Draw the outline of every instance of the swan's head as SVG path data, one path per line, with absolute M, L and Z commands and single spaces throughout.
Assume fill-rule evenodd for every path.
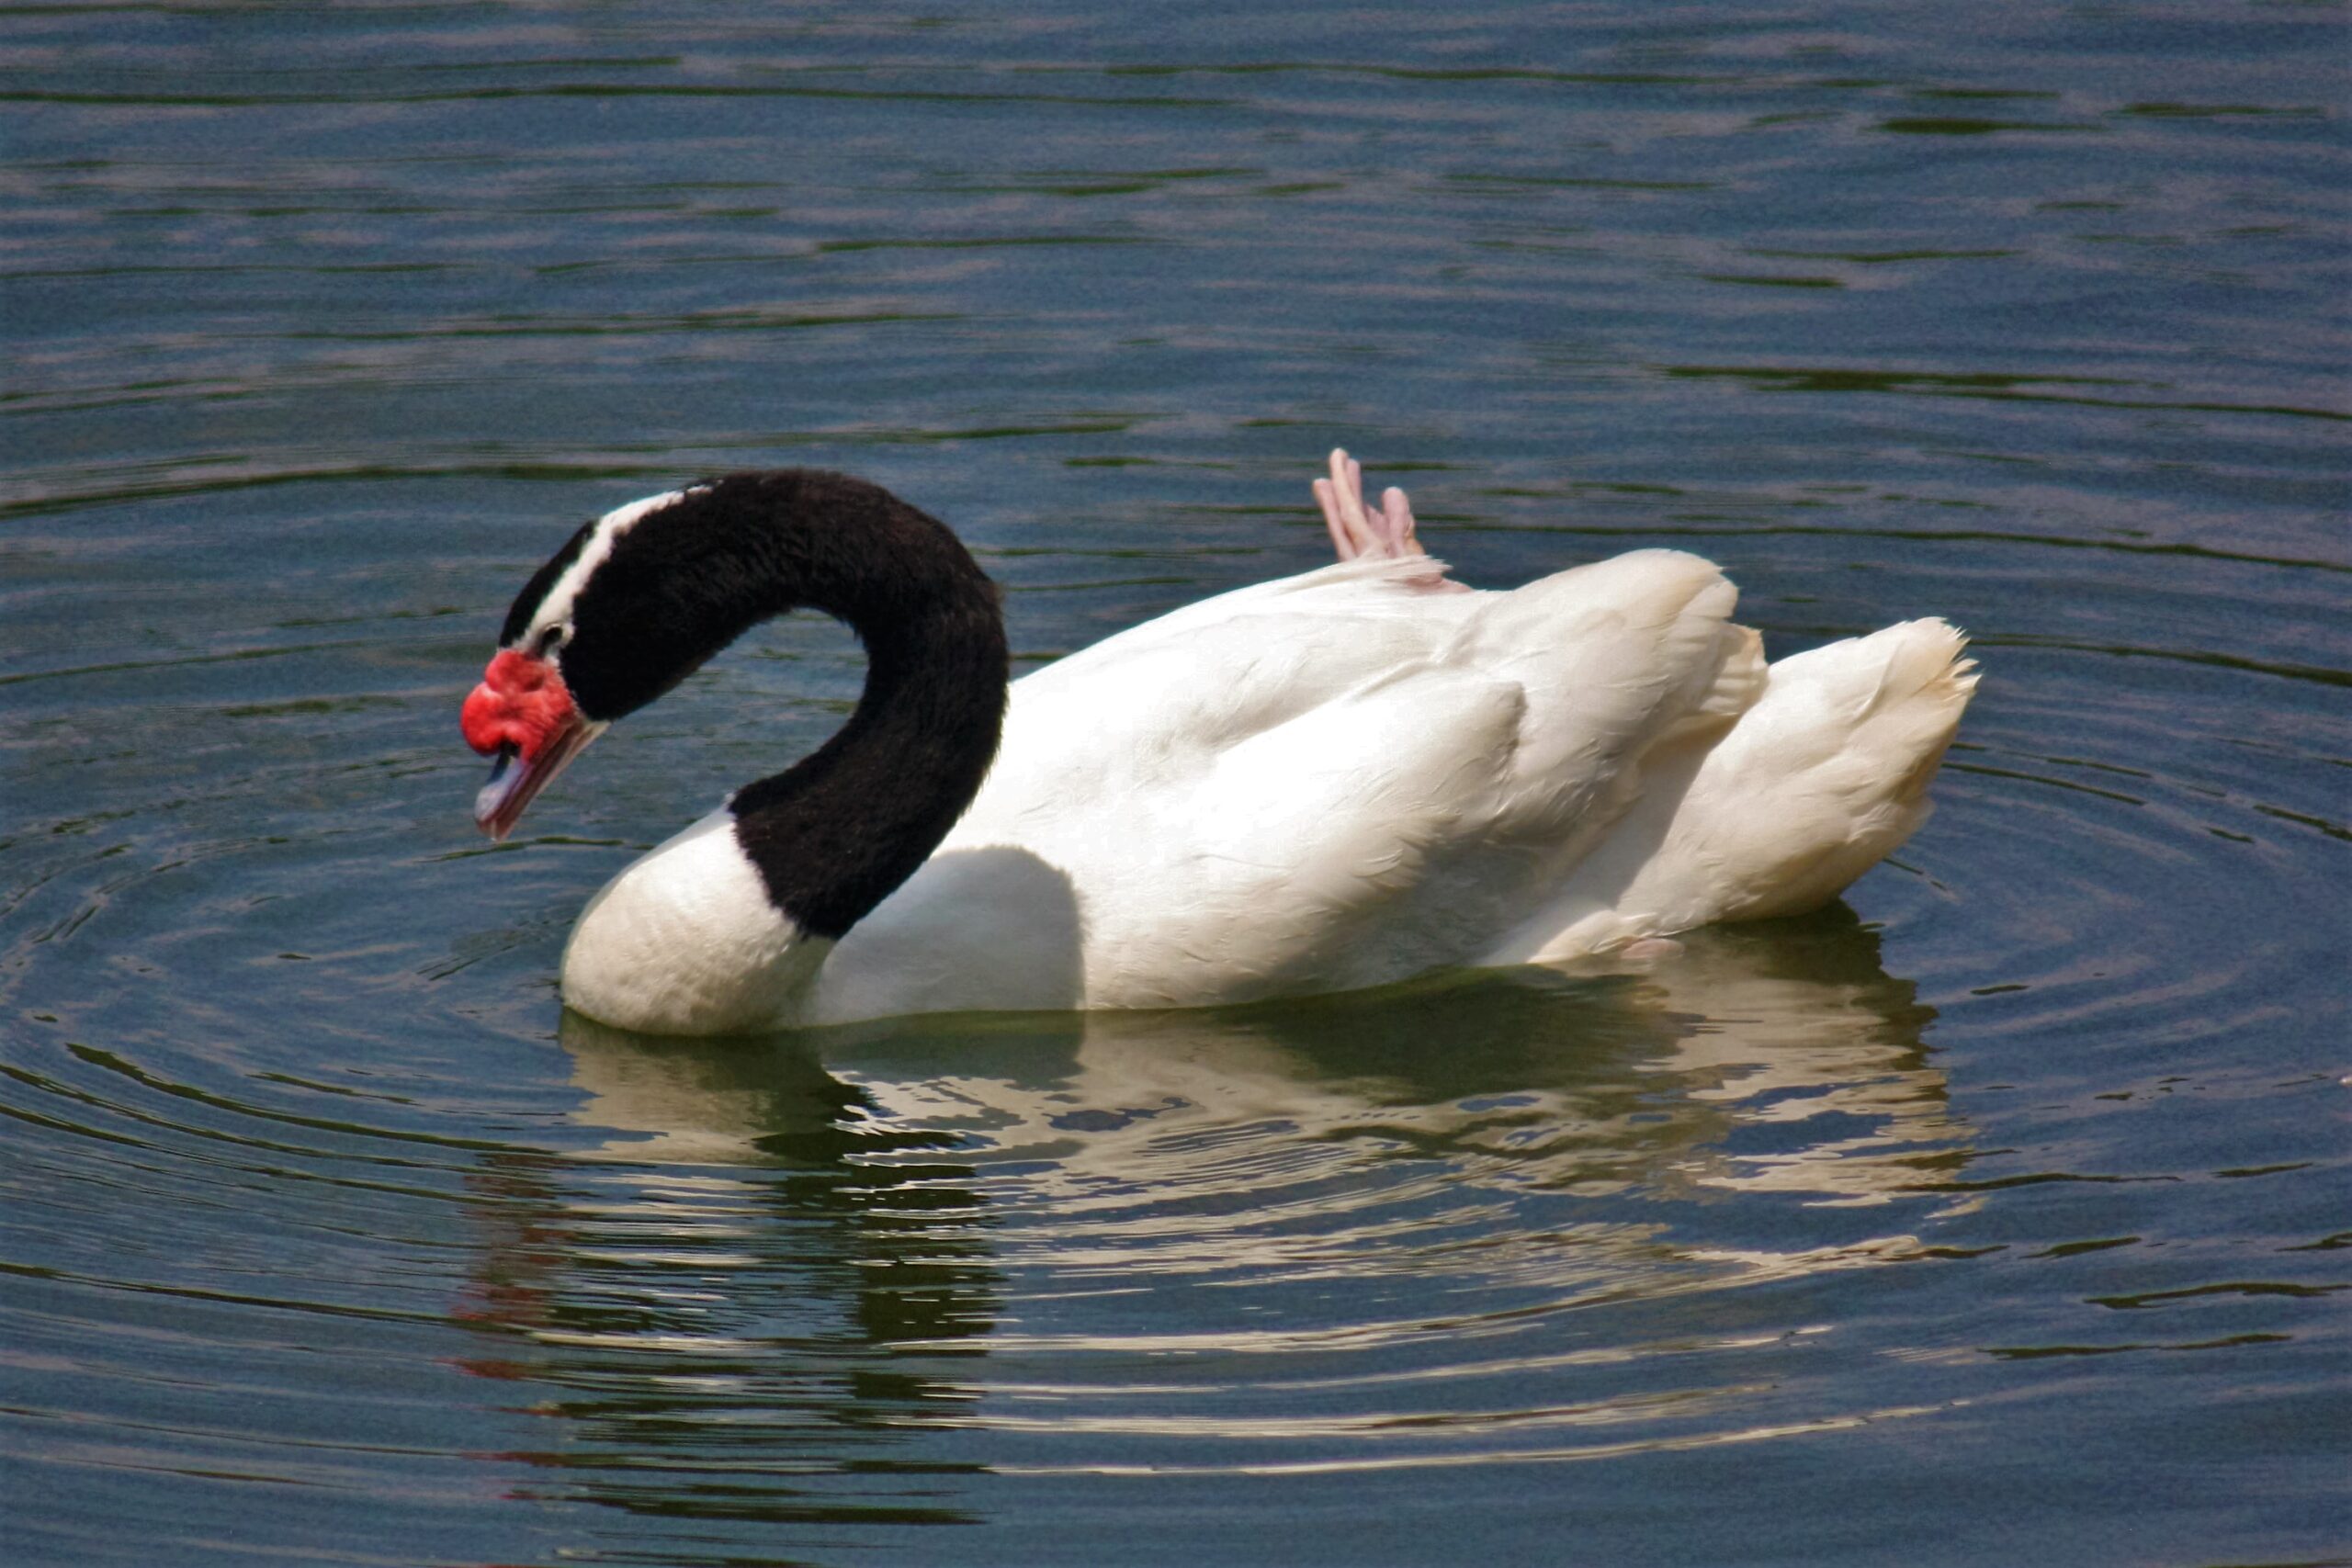
M 492 775 L 475 800 L 476 824 L 494 840 L 506 838 L 535 796 L 612 722 L 670 689 L 717 649 L 707 637 L 684 634 L 675 606 L 674 558 L 681 536 L 691 536 L 697 501 L 709 488 L 699 486 L 631 502 L 582 527 L 526 584 L 509 611 L 495 655 L 462 706 L 461 728 L 469 747 L 493 761 Z M 640 530 L 641 523 L 666 513 L 660 528 Z
M 465 703 L 460 723 L 469 746 L 495 761 L 474 808 L 478 825 L 495 839 L 507 836 L 535 796 L 607 726 L 670 691 L 755 623 L 802 605 L 847 620 L 878 662 L 956 687 L 967 722 L 945 751 L 957 769 L 935 792 L 947 805 L 940 833 L 967 801 L 993 751 L 1003 705 L 1004 656 L 994 588 L 945 527 L 866 481 L 809 468 L 725 475 L 623 506 L 583 526 L 527 581 L 508 612 L 495 656 Z

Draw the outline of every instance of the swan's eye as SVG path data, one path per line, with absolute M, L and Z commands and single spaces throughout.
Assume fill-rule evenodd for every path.
M 560 623 L 544 627 L 537 635 L 533 645 L 533 657 L 544 660 L 563 644 L 564 638 L 564 629 Z

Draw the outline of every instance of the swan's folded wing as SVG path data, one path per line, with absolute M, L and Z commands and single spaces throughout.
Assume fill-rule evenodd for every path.
M 820 978 L 827 1002 L 845 998 L 919 1011 L 934 997 L 983 995 L 995 1007 L 1144 1007 L 1212 1004 L 1379 983 L 1444 963 L 1493 918 L 1491 887 L 1524 878 L 1526 850 L 1496 851 L 1507 863 L 1480 871 L 1471 863 L 1488 832 L 1526 715 L 1523 694 L 1510 682 L 1424 663 L 1391 673 L 1221 746 L 1166 745 L 1150 766 L 1134 757 L 1107 791 L 1101 777 L 1041 770 L 1033 784 L 1063 786 L 1044 801 L 1001 800 L 993 819 L 964 821 L 938 854 L 842 941 Z M 1007 963 L 1009 932 L 1021 957 Z
M 1679 734 L 1722 730 L 1755 702 L 1765 682 L 1760 644 L 1753 632 L 1730 622 L 1737 592 L 1713 563 L 1681 551 L 1642 550 L 1558 573 L 1510 593 L 1484 596 L 1477 615 L 1463 633 L 1465 660 L 1521 685 L 1528 695 L 1529 719 L 1514 767 L 1512 815 L 1516 831 L 1564 844 L 1607 824 L 1642 785 L 1637 762 L 1653 747 Z
M 1401 585 L 1397 562 L 1351 563 L 1223 595 L 1107 639 L 1014 682 L 997 761 L 949 843 L 1023 841 L 1071 810 L 1103 802 L 1144 813 L 1182 801 L 1184 790 L 1226 751 L 1402 671 L 1427 668 L 1461 623 L 1460 604 L 1477 595 L 1417 593 Z M 1442 606 L 1435 617 L 1416 611 L 1433 603 Z
M 1087 994 L 1097 1006 L 1191 1005 L 1372 984 L 1426 969 L 1460 951 L 1464 930 L 1492 915 L 1449 907 L 1449 895 L 1486 879 L 1470 876 L 1463 853 L 1487 840 L 1524 724 L 1525 695 L 1512 682 L 1427 664 L 1400 671 L 1222 748 L 1148 814 L 1117 808 L 1065 817 L 1040 851 L 1073 871 L 1087 939 Z
M 1566 572 L 1509 593 L 1420 594 L 1359 563 L 1227 595 L 1110 640 L 1016 683 L 1000 758 L 974 804 L 926 867 L 845 939 L 820 984 L 836 989 L 854 976 L 936 994 L 985 995 L 991 1005 L 1132 1007 L 1205 1004 L 1381 984 L 1478 954 L 1544 901 L 1641 795 L 1647 757 L 1688 736 L 1717 737 L 1754 699 L 1764 680 L 1754 635 L 1728 623 L 1735 592 L 1708 561 L 1651 550 Z M 1056 977 L 1031 987 L 1001 961 L 1008 931 L 1030 947 L 1070 948 L 1073 963 L 1026 949 L 1017 969 Z
M 1144 806 L 1178 795 L 1170 784 L 1184 758 L 1205 759 L 1402 673 L 1445 671 L 1509 684 L 1525 694 L 1525 722 L 1513 741 L 1507 832 L 1555 840 L 1611 813 L 1636 781 L 1627 765 L 1662 739 L 1691 728 L 1721 729 L 1763 689 L 1763 661 L 1754 633 L 1729 623 L 1736 592 L 1710 561 L 1681 552 L 1649 549 L 1571 570 L 1508 592 L 1424 593 L 1407 585 L 1411 561 L 1357 561 L 1221 595 L 1117 636 L 1015 682 L 1000 760 L 962 827 L 999 842 L 1079 798 L 1138 794 Z

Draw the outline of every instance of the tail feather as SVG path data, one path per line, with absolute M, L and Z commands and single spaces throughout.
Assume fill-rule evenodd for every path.
M 1713 882 L 1721 906 L 1709 919 L 1735 919 L 1795 913 L 1824 904 L 1908 838 L 1932 810 L 1926 794 L 1978 680 L 1962 633 L 1940 619 L 1922 619 L 1779 662 L 1752 716 L 1770 721 L 1751 733 L 1745 719 L 1699 770 L 1677 816 L 1680 835 L 1721 862 Z

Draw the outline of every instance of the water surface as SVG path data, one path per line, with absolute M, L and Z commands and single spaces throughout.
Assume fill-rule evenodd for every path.
M 2345 1562 L 2347 879 L 2345 9 L 2330 5 L 1756 7 L 1184 8 L 68 7 L 0 11 L 0 295 L 11 346 L 0 418 L 0 1506 L 11 1560 L 42 1563 L 977 1562 Z M 1434 548 L 1483 585 L 1649 543 L 1711 553 L 1778 652 L 1928 613 L 1970 627 L 1986 673 L 1925 831 L 1818 918 L 1701 934 L 1680 957 L 1622 974 L 1514 973 L 1239 1013 L 901 1022 L 756 1044 L 651 1043 L 560 1015 L 554 964 L 580 903 L 628 858 L 837 724 L 861 677 L 849 638 L 817 620 L 781 621 L 604 742 L 503 847 L 475 838 L 455 712 L 520 581 L 585 515 L 723 468 L 809 462 L 865 473 L 955 524 L 1001 581 L 1026 666 L 1219 589 L 1308 567 L 1325 549 L 1305 483 L 1334 443 L 1412 488 Z

